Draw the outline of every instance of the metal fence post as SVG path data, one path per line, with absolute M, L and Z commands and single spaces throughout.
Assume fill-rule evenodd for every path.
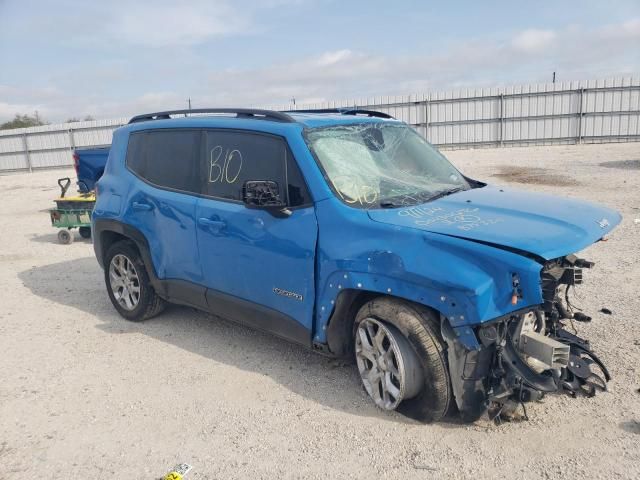
M 503 146 L 503 142 L 504 134 L 503 130 L 504 128 L 504 95 L 502 92 L 499 97 L 499 133 L 499 146 Z
M 424 102 L 425 110 L 425 138 L 428 142 L 429 140 L 429 102 L 426 98 Z
M 32 167 L 29 150 L 28 147 L 27 134 L 23 132 L 22 138 L 25 157 L 27 164 L 29 172 L 32 173 Z
M 584 93 L 585 88 L 581 88 L 579 91 L 579 102 L 578 125 L 578 130 L 577 143 L 580 144 L 582 143 L 582 121 L 584 113 L 583 105 Z
M 71 128 L 69 128 L 68 132 L 69 140 L 70 150 L 72 154 L 75 149 L 75 143 L 73 129 Z

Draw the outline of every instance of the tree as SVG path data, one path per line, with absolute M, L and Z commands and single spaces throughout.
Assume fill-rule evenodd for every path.
M 73 123 L 83 121 L 91 121 L 95 119 L 90 115 L 86 115 L 81 121 L 78 117 L 72 117 L 66 120 L 66 123 Z
M 22 115 L 20 114 L 16 114 L 13 120 L 0 124 L 0 130 L 23 128 L 43 125 L 47 124 L 38 114 L 37 110 L 34 115 L 30 115 L 26 114 Z

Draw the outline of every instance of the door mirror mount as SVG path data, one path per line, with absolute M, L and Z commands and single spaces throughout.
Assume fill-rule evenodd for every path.
M 243 186 L 243 201 L 247 208 L 263 209 L 268 211 L 275 216 L 282 217 L 286 217 L 291 215 L 291 211 L 287 208 L 287 204 L 281 197 L 278 182 L 267 180 L 247 180 Z

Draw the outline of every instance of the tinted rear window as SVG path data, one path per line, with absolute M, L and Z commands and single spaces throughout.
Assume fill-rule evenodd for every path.
M 199 158 L 200 132 L 196 130 L 169 130 L 134 133 L 130 135 L 127 154 L 127 165 L 135 173 L 146 180 L 158 186 L 187 192 L 200 193 L 202 183 Z

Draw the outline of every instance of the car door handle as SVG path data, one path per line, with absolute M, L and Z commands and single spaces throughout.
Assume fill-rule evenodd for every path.
M 151 204 L 140 202 L 133 202 L 131 207 L 135 210 L 140 211 L 150 211 L 154 208 Z
M 218 231 L 225 227 L 226 226 L 226 222 L 218 220 L 213 220 L 206 218 L 202 217 L 198 219 L 199 226 L 200 225 L 209 229 L 213 231 Z

